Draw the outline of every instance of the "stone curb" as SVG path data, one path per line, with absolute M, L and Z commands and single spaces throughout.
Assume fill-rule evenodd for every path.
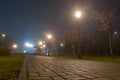
M 22 68 L 20 72 L 20 74 L 18 80 L 27 80 L 27 71 L 26 60 L 26 56 L 25 56 Z

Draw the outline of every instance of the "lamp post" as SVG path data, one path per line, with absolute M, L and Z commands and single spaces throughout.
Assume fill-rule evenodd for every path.
M 80 48 L 80 26 L 78 24 L 78 55 L 77 53 L 78 59 L 82 58 L 82 56 Z M 79 11 L 78 10 L 75 14 L 76 17 L 79 21 L 79 17 L 80 18 L 82 13 Z
M 43 49 L 43 54 L 45 54 L 46 45 L 44 44 L 42 45 Z
M 118 45 L 119 39 L 119 34 L 116 30 L 113 34 L 115 40 L 114 44 L 115 44 L 114 48 L 115 46 L 115 52 L 117 56 L 119 52 L 118 49 L 119 51 L 119 45 L 118 47 L 119 43 Z
M 60 43 L 60 53 L 63 54 L 64 50 L 63 52 L 64 44 L 62 43 Z
M 42 41 L 38 41 L 40 42 L 38 43 L 40 48 L 40 54 L 42 54 L 42 52 L 43 46 L 42 48 L 43 42 Z
M 45 48 L 46 48 L 45 41 L 39 41 L 38 45 L 40 49 L 41 54 L 44 54 Z
M 50 55 L 51 47 L 50 40 L 52 39 L 52 35 L 50 34 L 48 34 L 47 37 L 49 41 L 48 46 L 49 50 L 48 51 L 48 57 Z

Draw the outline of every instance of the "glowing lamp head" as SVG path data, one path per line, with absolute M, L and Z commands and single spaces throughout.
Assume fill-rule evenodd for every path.
M 60 46 L 63 47 L 65 45 L 62 43 L 60 43 Z
M 25 50 L 22 52 L 26 53 L 28 51 Z
M 16 44 L 14 44 L 12 45 L 13 49 L 19 48 L 18 47 L 18 45 Z
M 40 40 L 39 45 L 42 45 L 44 43 L 41 41 Z
M 5 37 L 7 35 L 3 34 L 2 33 L 2 37 Z
M 46 48 L 46 45 L 43 45 L 43 48 Z
M 51 33 L 50 35 L 49 33 L 47 36 L 48 39 L 51 39 L 52 37 Z
M 115 31 L 114 34 L 117 35 L 119 33 Z
M 80 18 L 81 16 L 81 12 L 79 11 L 75 13 L 76 18 Z

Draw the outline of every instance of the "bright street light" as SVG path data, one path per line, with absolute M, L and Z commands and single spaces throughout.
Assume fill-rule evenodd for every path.
M 27 51 L 25 50 L 22 52 L 27 53 Z
M 65 45 L 62 43 L 60 43 L 60 46 L 63 47 Z
M 49 40 L 53 37 L 52 36 L 51 34 L 48 34 L 47 37 Z
M 76 17 L 79 18 L 80 18 L 82 13 L 79 11 L 78 10 L 75 14 Z
M 18 47 L 18 45 L 17 44 L 13 44 L 12 47 L 13 49 L 17 49 Z
M 41 45 L 44 43 L 41 41 L 40 40 L 38 44 Z
M 46 48 L 46 45 L 43 45 L 43 48 Z
M 119 33 L 115 31 L 114 34 L 117 35 Z
M 80 49 L 80 26 L 78 26 L 78 55 L 77 53 L 78 57 L 78 58 L 82 58 L 81 52 Z M 80 11 L 77 11 L 75 14 L 76 18 L 80 18 L 82 14 Z
M 48 48 L 49 48 L 48 53 L 48 57 L 50 54 L 51 48 L 51 44 L 50 40 L 52 39 L 52 35 L 50 34 L 48 34 L 47 37 L 49 41 L 48 45 L 49 43 Z
M 34 47 L 33 44 L 31 44 L 27 42 L 26 41 L 25 46 L 28 47 L 33 48 Z
M 2 34 L 3 39 L 5 37 L 7 36 L 4 34 Z

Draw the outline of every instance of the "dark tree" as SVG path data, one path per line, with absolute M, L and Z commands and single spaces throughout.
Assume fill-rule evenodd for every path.
M 3 38 L 2 36 L 0 39 L 0 55 L 6 55 L 10 54 L 11 48 L 11 46 L 13 42 L 11 38 L 11 36 L 10 38 L 7 34 L 7 36 Z
M 101 26 L 100 30 L 102 30 L 106 32 L 108 36 L 109 48 L 111 56 L 113 56 L 113 51 L 112 44 L 112 40 L 113 28 L 115 27 L 114 24 L 116 16 L 116 10 L 110 10 L 112 11 L 104 12 L 100 13 L 97 18 L 98 21 L 100 22 Z

